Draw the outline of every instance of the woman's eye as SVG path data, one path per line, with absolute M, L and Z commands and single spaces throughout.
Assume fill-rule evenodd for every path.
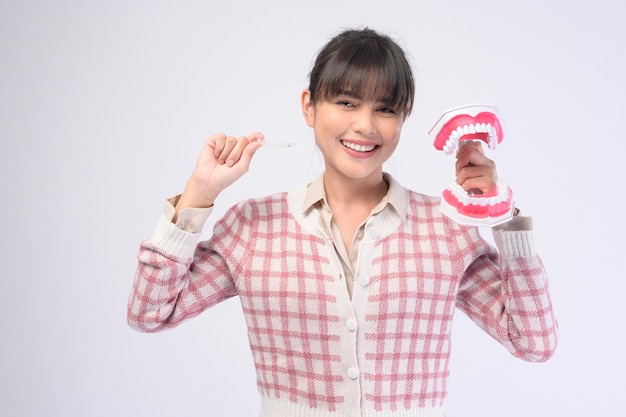
M 395 114 L 395 111 L 393 109 L 386 107 L 384 107 L 379 109 L 380 112 L 390 114 Z
M 352 107 L 353 105 L 352 103 L 346 100 L 341 100 L 337 102 L 339 105 L 348 107 Z

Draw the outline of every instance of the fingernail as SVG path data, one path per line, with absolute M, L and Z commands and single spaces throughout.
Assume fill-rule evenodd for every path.
M 226 164 L 228 167 L 232 167 L 234 165 L 234 161 L 232 160 L 228 160 L 227 162 L 226 160 Z

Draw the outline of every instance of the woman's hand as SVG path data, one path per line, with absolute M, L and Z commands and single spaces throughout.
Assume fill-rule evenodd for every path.
M 484 155 L 482 144 L 483 143 L 476 141 L 462 143 L 457 153 L 456 170 L 456 182 L 465 190 L 469 193 L 474 195 L 487 194 L 494 190 L 497 180 L 497 176 L 495 163 Z
M 216 134 L 207 138 L 201 151 L 194 170 L 176 206 L 176 214 L 186 207 L 210 207 L 219 193 L 233 183 L 248 171 L 253 154 L 262 146 L 263 134 L 256 132 L 246 136 L 236 137 L 223 134 Z

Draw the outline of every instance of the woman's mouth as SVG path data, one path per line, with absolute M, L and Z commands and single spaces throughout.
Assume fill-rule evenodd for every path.
M 360 144 L 344 140 L 340 140 L 340 142 L 343 146 L 356 152 L 363 153 L 367 153 L 372 151 L 378 147 L 378 145 L 370 145 Z

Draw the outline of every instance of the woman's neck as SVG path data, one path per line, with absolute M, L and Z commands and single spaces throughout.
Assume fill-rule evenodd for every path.
M 388 189 L 388 184 L 384 179 L 382 173 L 361 179 L 354 179 L 336 175 L 326 170 L 324 177 L 324 184 L 326 196 L 329 206 L 333 209 L 337 207 L 359 207 L 371 210 L 379 203 L 386 194 Z

